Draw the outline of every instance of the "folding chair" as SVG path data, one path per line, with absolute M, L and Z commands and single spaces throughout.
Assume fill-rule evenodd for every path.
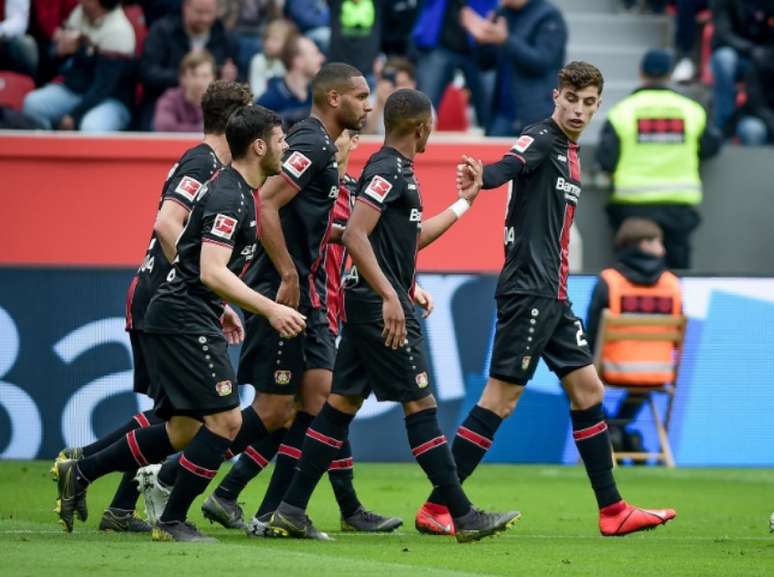
M 607 387 L 623 389 L 632 394 L 647 394 L 648 402 L 659 439 L 660 450 L 656 452 L 614 452 L 613 457 L 616 462 L 627 459 L 635 461 L 644 461 L 655 459 L 669 467 L 675 467 L 673 455 L 668 437 L 668 433 L 687 321 L 684 315 L 677 316 L 654 314 L 627 314 L 614 315 L 607 309 L 603 311 L 596 343 L 594 364 L 602 380 Z M 668 367 L 660 366 L 655 369 L 670 376 L 662 383 L 634 385 L 630 383 L 615 382 L 614 370 L 622 370 L 622 367 L 611 367 L 610 363 L 606 363 L 603 353 L 606 344 L 614 341 L 667 342 L 673 345 L 672 360 Z M 659 413 L 655 400 L 652 393 L 664 393 L 667 397 L 667 403 L 663 418 Z M 638 367 L 635 360 L 633 364 L 637 371 L 646 371 L 649 367 Z

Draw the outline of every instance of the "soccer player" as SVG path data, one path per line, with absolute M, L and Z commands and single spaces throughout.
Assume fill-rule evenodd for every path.
M 66 461 L 58 465 L 59 479 L 60 516 L 72 528 L 73 512 L 84 501 L 88 485 L 103 474 L 156 462 L 177 450 L 185 449 L 180 458 L 178 479 L 159 523 L 154 529 L 154 539 L 184 541 L 210 541 L 185 520 L 190 503 L 207 486 L 240 431 L 241 417 L 234 375 L 226 351 L 228 344 L 220 326 L 224 298 L 253 313 L 265 315 L 281 337 L 291 338 L 305 329 L 304 316 L 253 291 L 236 276 L 255 253 L 257 234 L 255 191 L 269 175 L 278 173 L 281 154 L 286 147 L 278 116 L 264 108 L 247 106 L 232 112 L 225 130 L 232 158 L 231 166 L 218 172 L 208 184 L 200 189 L 194 207 L 177 244 L 178 251 L 171 270 L 149 304 L 145 316 L 146 354 L 155 391 L 156 413 L 169 422 L 134 431 L 94 456 L 78 461 Z
M 611 449 L 602 406 L 604 387 L 596 373 L 581 322 L 572 311 L 567 295 L 569 231 L 581 191 L 581 175 L 577 140 L 599 107 L 604 79 L 597 68 L 585 62 L 571 62 L 560 71 L 554 97 L 555 108 L 551 117 L 527 128 L 502 160 L 484 168 L 483 188 L 490 189 L 511 181 L 505 229 L 505 263 L 496 289 L 497 321 L 489 378 L 481 397 L 457 431 L 453 452 L 461 482 L 470 476 L 487 451 L 502 420 L 511 414 L 527 383 L 532 378 L 540 357 L 561 380 L 570 400 L 573 435 L 584 464 L 600 510 L 599 527 L 602 535 L 621 535 L 661 525 L 676 516 L 674 510 L 648 510 L 635 507 L 622 500 L 613 477 Z M 448 534 L 449 512 L 445 497 L 436 489 L 416 515 L 416 528 L 422 532 Z M 464 189 L 471 184 L 470 172 L 460 171 L 457 184 Z M 465 156 L 465 165 L 473 161 Z
M 202 99 L 204 134 L 202 141 L 186 151 L 170 170 L 162 188 L 159 206 L 149 246 L 144 259 L 129 287 L 126 308 L 126 329 L 129 333 L 133 357 L 134 375 L 134 392 L 154 397 L 143 347 L 145 311 L 150 300 L 171 269 L 170 263 L 176 255 L 175 243 L 183 229 L 200 188 L 218 170 L 230 162 L 231 156 L 225 136 L 226 122 L 231 113 L 237 108 L 251 104 L 253 96 L 245 85 L 229 81 L 217 81 L 210 84 Z M 151 526 L 135 515 L 138 491 L 134 481 L 135 471 L 129 471 L 123 475 L 110 506 L 105 511 L 99 525 L 100 529 L 121 532 L 150 532 Z M 56 461 L 88 457 L 109 446 L 134 429 L 162 423 L 162 419 L 150 410 L 136 415 L 125 424 L 89 445 L 64 449 Z M 230 307 L 226 307 L 222 324 L 227 340 L 233 344 L 241 342 L 243 331 L 240 319 Z M 85 521 L 88 510 L 84 509 L 77 514 Z
M 242 510 L 237 501 L 240 494 L 247 484 L 260 473 L 277 452 L 287 431 L 283 428 L 246 449 L 215 491 L 202 505 L 202 511 L 205 517 L 228 528 L 246 528 Z M 339 332 L 343 299 L 341 285 L 346 259 L 346 248 L 339 243 L 327 242 L 324 248 L 324 255 L 315 280 L 318 294 L 325 295 L 326 316 L 319 315 L 318 322 L 324 321 L 327 325 L 327 331 L 321 329 L 317 334 L 326 338 L 321 347 L 309 347 L 306 362 L 307 370 L 319 368 L 325 371 L 325 377 L 332 382 L 331 368 L 335 354 L 335 339 Z M 395 517 L 385 517 L 366 510 L 358 499 L 353 483 L 353 464 L 351 456 L 341 455 L 331 463 L 328 474 L 341 514 L 342 529 L 346 531 L 391 532 L 402 524 L 402 520 Z M 351 151 L 357 146 L 359 134 L 352 130 L 344 130 L 336 141 L 339 182 L 339 190 L 332 214 L 332 224 L 343 229 L 350 215 L 356 180 L 346 172 Z M 267 497 L 261 505 L 256 519 L 250 523 L 251 535 L 261 531 L 278 503 L 272 503 Z M 282 452 L 292 457 L 295 453 L 286 445 Z M 267 494 L 277 493 L 270 489 Z
M 423 223 L 420 191 L 414 175 L 413 158 L 425 150 L 432 124 L 432 107 L 428 98 L 417 90 L 401 89 L 392 94 L 385 103 L 386 145 L 369 159 L 359 182 L 355 205 L 342 239 L 356 265 L 346 290 L 346 317 L 334 371 L 333 392 L 306 432 L 301 458 L 290 485 L 267 528 L 271 535 L 327 540 L 327 535 L 316 529 L 306 514 L 307 504 L 319 479 L 337 456 L 347 437 L 349 425 L 366 397 L 373 391 L 378 399 L 401 402 L 406 416 L 406 427 L 412 451 L 434 486 L 438 487 L 452 507 L 459 542 L 477 540 L 503 530 L 519 516 L 518 512 L 486 513 L 473 508 L 460 486 L 451 453 L 437 422 L 436 409 L 422 348 L 423 339 L 412 301 L 417 251 L 440 237 L 469 207 L 481 184 L 481 164 L 467 166 L 476 178 L 460 193 L 461 197 L 446 210 Z

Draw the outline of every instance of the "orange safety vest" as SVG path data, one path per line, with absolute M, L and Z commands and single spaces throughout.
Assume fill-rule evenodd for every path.
M 602 379 L 611 384 L 630 386 L 649 386 L 660 385 L 674 380 L 674 346 L 672 342 L 620 340 L 607 342 L 602 351 Z M 633 283 L 617 270 L 610 268 L 602 271 L 601 276 L 607 284 L 609 291 L 608 308 L 613 316 L 624 313 L 680 315 L 682 310 L 680 285 L 676 275 L 664 270 L 655 285 L 647 286 Z M 642 326 L 644 327 L 626 327 L 641 332 L 664 332 L 670 329 Z

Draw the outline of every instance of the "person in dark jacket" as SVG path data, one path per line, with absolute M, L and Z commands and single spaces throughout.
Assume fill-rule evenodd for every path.
M 554 106 L 552 94 L 557 74 L 564 63 L 568 35 L 566 25 L 560 11 L 550 2 L 543 0 L 504 0 L 492 19 L 485 19 L 469 8 L 462 9 L 462 24 L 479 45 L 488 45 L 496 47 L 496 86 L 492 104 L 493 114 L 487 127 L 487 136 L 508 136 L 520 134 L 525 127 L 551 115 Z
M 156 101 L 169 88 L 177 86 L 179 66 L 183 58 L 190 52 L 205 49 L 213 56 L 218 67 L 219 78 L 223 80 L 235 80 L 237 76 L 235 61 L 238 50 L 236 39 L 226 31 L 222 23 L 216 18 L 217 8 L 217 0 L 184 0 L 180 14 L 171 14 L 158 20 L 151 28 L 145 41 L 141 62 L 141 78 L 143 86 L 143 101 L 139 128 L 149 130 Z
M 131 119 L 129 108 L 133 92 L 133 79 L 135 44 L 135 33 L 118 0 L 81 0 L 80 4 L 75 7 L 63 26 L 54 32 L 53 43 L 57 55 L 65 59 L 62 69 L 63 82 L 48 84 L 28 94 L 24 102 L 24 113 L 48 128 L 94 132 L 114 131 L 126 128 Z
M 616 261 L 613 268 L 633 284 L 648 287 L 656 285 L 667 270 L 662 229 L 653 221 L 640 218 L 629 218 L 623 223 L 615 237 Z M 608 418 L 608 424 L 611 442 L 615 451 L 642 452 L 642 437 L 638 432 L 630 431 L 626 428 L 636 417 L 647 398 L 647 395 L 627 394 L 622 400 L 616 413 Z M 610 307 L 609 286 L 601 275 L 593 291 L 586 319 L 586 335 L 593 354 L 596 350 L 598 331 L 603 310 Z
M 774 44 L 774 0 L 711 0 L 710 5 L 714 29 L 712 44 L 711 66 L 714 78 L 713 92 L 714 106 L 714 123 L 727 134 L 732 133 L 733 127 L 730 121 L 736 108 L 737 84 L 743 78 L 751 64 L 756 63 L 765 65 L 770 55 L 770 49 Z

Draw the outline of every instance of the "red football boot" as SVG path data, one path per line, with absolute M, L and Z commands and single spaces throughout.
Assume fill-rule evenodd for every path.
M 672 509 L 650 510 L 637 507 L 629 504 L 622 500 L 600 510 L 599 528 L 603 536 L 620 536 L 639 531 L 652 529 L 676 517 L 676 512 Z
M 415 527 L 420 533 L 436 535 L 455 535 L 454 523 L 451 515 L 447 507 L 426 501 L 416 514 L 415 523 Z

